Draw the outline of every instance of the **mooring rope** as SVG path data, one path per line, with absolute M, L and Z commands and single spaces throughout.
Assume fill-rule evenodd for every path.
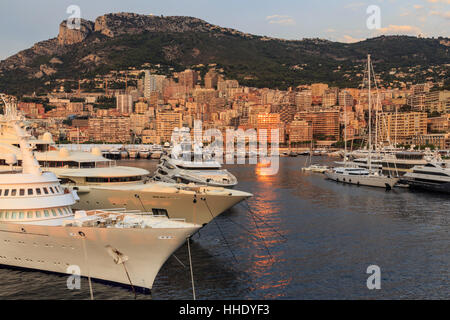
M 214 219 L 214 216 L 207 202 L 206 198 L 201 198 L 205 203 L 212 217 L 212 218 L 220 232 L 224 240 L 236 263 L 237 263 L 237 260 L 235 256 L 233 251 L 232 251 L 230 246 L 224 234 L 217 221 L 217 219 Z
M 130 277 L 126 267 L 125 264 L 125 260 L 122 264 L 124 268 L 125 272 L 130 283 L 130 285 L 134 294 L 135 301 L 137 299 L 137 295 L 135 289 L 133 285 Z
M 194 302 L 196 300 L 196 296 L 194 280 L 193 269 L 192 264 L 192 260 L 190 246 L 190 238 L 187 238 L 188 253 L 189 257 L 190 268 L 191 280 L 192 286 L 193 298 Z
M 79 234 L 81 236 L 85 262 L 87 271 L 88 282 L 89 284 L 90 294 L 91 300 L 94 300 L 94 298 L 91 280 L 87 253 L 85 242 L 85 235 L 84 233 L 80 231 Z

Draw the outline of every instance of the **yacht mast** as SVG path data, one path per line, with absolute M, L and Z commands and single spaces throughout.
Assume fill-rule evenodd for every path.
M 370 54 L 368 54 L 368 95 L 369 115 L 369 148 L 368 161 L 369 173 L 371 170 L 371 148 L 372 148 L 371 144 L 372 140 L 371 133 L 371 71 L 370 64 L 371 66 Z
M 346 102 L 346 91 L 344 91 L 344 166 L 346 166 L 347 158 L 346 160 L 347 152 L 347 119 Z

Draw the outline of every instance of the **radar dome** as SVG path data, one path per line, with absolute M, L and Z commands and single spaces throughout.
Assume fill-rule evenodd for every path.
M 13 165 L 17 163 L 17 158 L 15 154 L 7 154 L 5 157 L 5 161 L 7 165 Z
M 45 141 L 53 141 L 53 139 L 51 133 L 47 132 L 45 132 L 42 139 Z

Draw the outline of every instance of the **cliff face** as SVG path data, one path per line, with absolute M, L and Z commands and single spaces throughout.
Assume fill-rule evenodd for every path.
M 125 35 L 130 35 L 141 34 L 147 32 L 175 33 L 190 32 L 195 32 L 228 31 L 237 34 L 242 34 L 235 30 L 218 27 L 210 24 L 200 19 L 189 17 L 167 17 L 148 15 L 142 15 L 131 13 L 117 13 L 115 14 L 108 14 L 98 17 L 95 22 L 82 19 L 80 29 L 71 29 L 67 27 L 67 21 L 63 21 L 59 27 L 59 33 L 57 38 L 50 39 L 45 41 L 39 42 L 29 49 L 20 52 L 0 62 L 0 73 L 16 69 L 24 71 L 29 73 L 29 77 L 42 78 L 42 65 L 33 65 L 34 60 L 38 57 L 45 56 L 53 57 L 64 54 L 73 46 L 80 46 L 82 43 L 87 45 L 91 42 L 105 41 L 105 38 L 113 38 Z M 82 61 L 91 62 L 88 58 Z
M 161 32 L 165 33 L 184 32 L 210 32 L 211 30 L 224 29 L 213 25 L 212 25 L 200 19 L 191 17 L 186 17 L 170 16 L 166 17 L 150 15 L 142 15 L 131 13 L 119 13 L 115 14 L 109 14 L 98 17 L 95 22 L 95 31 L 109 37 L 116 37 L 125 34 L 138 34 L 146 32 Z M 240 32 L 230 29 L 226 29 L 238 33 Z
M 58 44 L 62 46 L 66 45 L 70 45 L 84 41 L 94 30 L 94 24 L 93 22 L 82 19 L 80 25 L 80 29 L 71 29 L 67 27 L 67 21 L 64 21 L 60 24 L 58 38 Z

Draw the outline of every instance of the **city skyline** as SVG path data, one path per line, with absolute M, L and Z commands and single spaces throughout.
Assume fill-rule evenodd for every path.
M 82 0 L 78 1 L 58 1 L 44 0 L 37 3 L 27 3 L 23 0 L 13 1 L 6 0 L 0 4 L 2 28 L 0 32 L 3 42 L 0 54 L 2 60 L 20 51 L 31 47 L 34 43 L 57 36 L 59 23 L 70 16 L 66 11 L 70 5 L 78 5 L 81 10 L 81 17 L 90 21 L 106 13 L 121 12 L 129 12 L 169 16 L 176 15 L 193 16 L 219 26 L 233 28 L 243 32 L 264 36 L 294 40 L 317 37 L 334 41 L 350 43 L 381 35 L 390 35 L 397 34 L 430 37 L 449 36 L 450 16 L 450 0 L 418 0 L 413 2 L 398 0 L 352 1 L 342 2 L 331 0 L 315 3 L 300 1 L 283 0 L 276 3 L 264 1 L 257 4 L 253 1 L 245 3 L 233 0 L 225 3 L 211 2 L 200 0 L 188 3 L 169 0 L 162 3 L 147 3 L 141 0 L 132 0 L 125 4 L 116 0 L 110 1 L 106 4 Z M 368 6 L 378 6 L 380 10 L 380 24 L 378 29 L 368 29 L 366 23 L 371 14 L 367 12 Z M 26 5 L 27 11 L 22 10 Z

